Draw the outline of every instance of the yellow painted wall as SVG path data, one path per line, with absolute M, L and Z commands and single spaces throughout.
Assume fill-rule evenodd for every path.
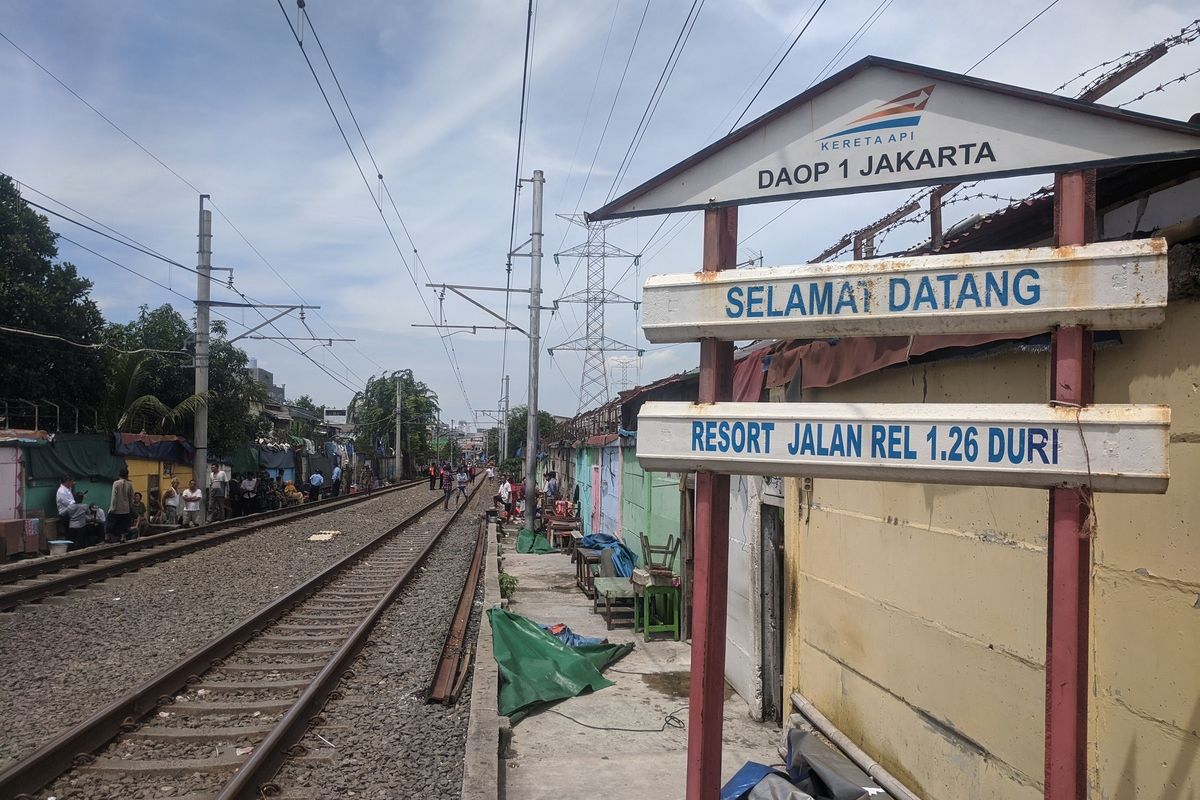
M 807 494 L 799 480 L 786 481 L 787 620 L 785 690 L 802 692 L 866 750 L 927 800 L 1041 797 L 1043 762 L 1047 492 L 999 487 L 958 487 L 819 480 Z M 1172 305 L 1163 329 L 1126 333 L 1124 344 L 1097 352 L 1097 402 L 1167 403 L 1172 406 L 1171 489 L 1163 496 L 1103 495 L 1097 501 L 1098 530 L 1094 545 L 1090 797 L 1118 800 L 1200 797 L 1200 606 L 1200 452 L 1200 305 Z M 807 401 L 1043 402 L 1047 396 L 1048 354 L 1011 353 L 886 370 L 839 387 L 805 392 Z
M 134 485 L 134 491 L 142 493 L 144 499 L 148 500 L 148 488 L 151 476 L 155 475 L 159 476 L 159 484 L 160 490 L 170 483 L 172 476 L 179 478 L 181 489 L 187 488 L 188 482 L 192 479 L 193 471 L 191 465 L 130 457 L 126 457 L 126 464 L 130 473 L 130 480 Z

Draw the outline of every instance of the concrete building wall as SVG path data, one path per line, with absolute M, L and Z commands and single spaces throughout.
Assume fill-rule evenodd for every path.
M 797 478 L 786 484 L 786 693 L 798 689 L 880 762 L 926 800 L 956 800 L 963 797 L 1032 800 L 1041 796 L 1043 757 L 1047 492 L 997 487 L 959 487 L 816 480 L 808 493 Z M 1200 306 L 1176 303 L 1160 330 L 1124 333 L 1124 343 L 1097 352 L 1097 403 L 1167 403 L 1172 407 L 1171 486 L 1167 495 L 1101 495 L 1097 497 L 1091 615 L 1090 796 L 1094 800 L 1187 797 L 1200 792 L 1200 535 L 1194 528 L 1200 513 L 1200 350 Z M 1043 402 L 1047 396 L 1048 354 L 1010 351 L 1003 354 L 891 369 L 834 388 L 806 391 L 805 400 L 915 402 Z
M 600 512 L 600 528 L 598 532 L 618 537 L 621 532 L 621 488 L 622 468 L 621 447 L 617 441 L 600 448 L 600 489 L 601 493 Z
M 680 506 L 679 489 L 680 475 L 676 473 L 648 473 L 643 471 L 637 460 L 635 447 L 623 447 L 622 453 L 621 538 L 637 556 L 640 563 L 644 563 L 640 534 L 644 532 L 653 545 L 666 545 L 669 537 L 680 538 Z M 681 565 L 677 559 L 675 569 L 678 575 Z
M 753 476 L 733 475 L 730 480 L 729 568 L 725 675 L 729 684 L 749 706 L 753 719 L 762 719 L 761 596 L 760 592 L 761 574 L 760 554 L 761 548 L 761 479 Z
M 577 484 L 579 488 L 579 501 L 578 512 L 582 525 L 582 531 L 585 536 L 594 532 L 592 522 L 593 497 L 592 492 L 592 467 L 596 462 L 600 449 L 593 447 L 580 447 L 575 450 L 575 472 Z

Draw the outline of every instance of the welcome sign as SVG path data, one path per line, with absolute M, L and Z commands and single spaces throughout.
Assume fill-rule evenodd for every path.
M 1026 331 L 1073 323 L 1108 329 L 1148 328 L 1163 322 L 1167 298 L 1167 245 L 1162 238 L 1058 248 L 1053 247 L 992 252 L 704 272 L 648 277 L 643 289 L 643 331 L 652 343 L 681 342 L 707 337 L 733 340 L 871 335 L 902 335 Z

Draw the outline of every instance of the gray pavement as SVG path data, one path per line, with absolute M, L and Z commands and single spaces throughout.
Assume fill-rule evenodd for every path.
M 608 800 L 671 800 L 685 796 L 687 729 L 669 726 L 659 731 L 672 713 L 683 725 L 687 723 L 689 644 L 659 637 L 646 644 L 627 622 L 607 632 L 604 620 L 591 612 L 591 602 L 574 585 L 574 566 L 564 554 L 524 555 L 515 553 L 515 537 L 503 541 L 503 569 L 520 580 L 509 609 L 543 623 L 564 622 L 580 635 L 608 637 L 611 642 L 635 642 L 635 650 L 604 674 L 616 685 L 554 705 L 553 710 L 537 714 L 514 725 L 507 757 L 501 760 L 502 799 L 511 800 L 547 800 L 580 795 Z M 748 706 L 728 689 L 724 717 L 723 775 L 727 780 L 747 759 L 777 764 L 780 728 L 750 720 Z M 620 729 L 649 729 L 654 732 L 634 732 Z

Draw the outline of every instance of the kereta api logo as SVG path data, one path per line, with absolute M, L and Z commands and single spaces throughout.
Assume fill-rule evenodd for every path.
M 822 150 L 848 149 L 871 145 L 909 142 L 913 140 L 916 128 L 935 87 L 931 84 L 883 103 L 869 113 L 846 123 L 846 127 L 819 139 Z

